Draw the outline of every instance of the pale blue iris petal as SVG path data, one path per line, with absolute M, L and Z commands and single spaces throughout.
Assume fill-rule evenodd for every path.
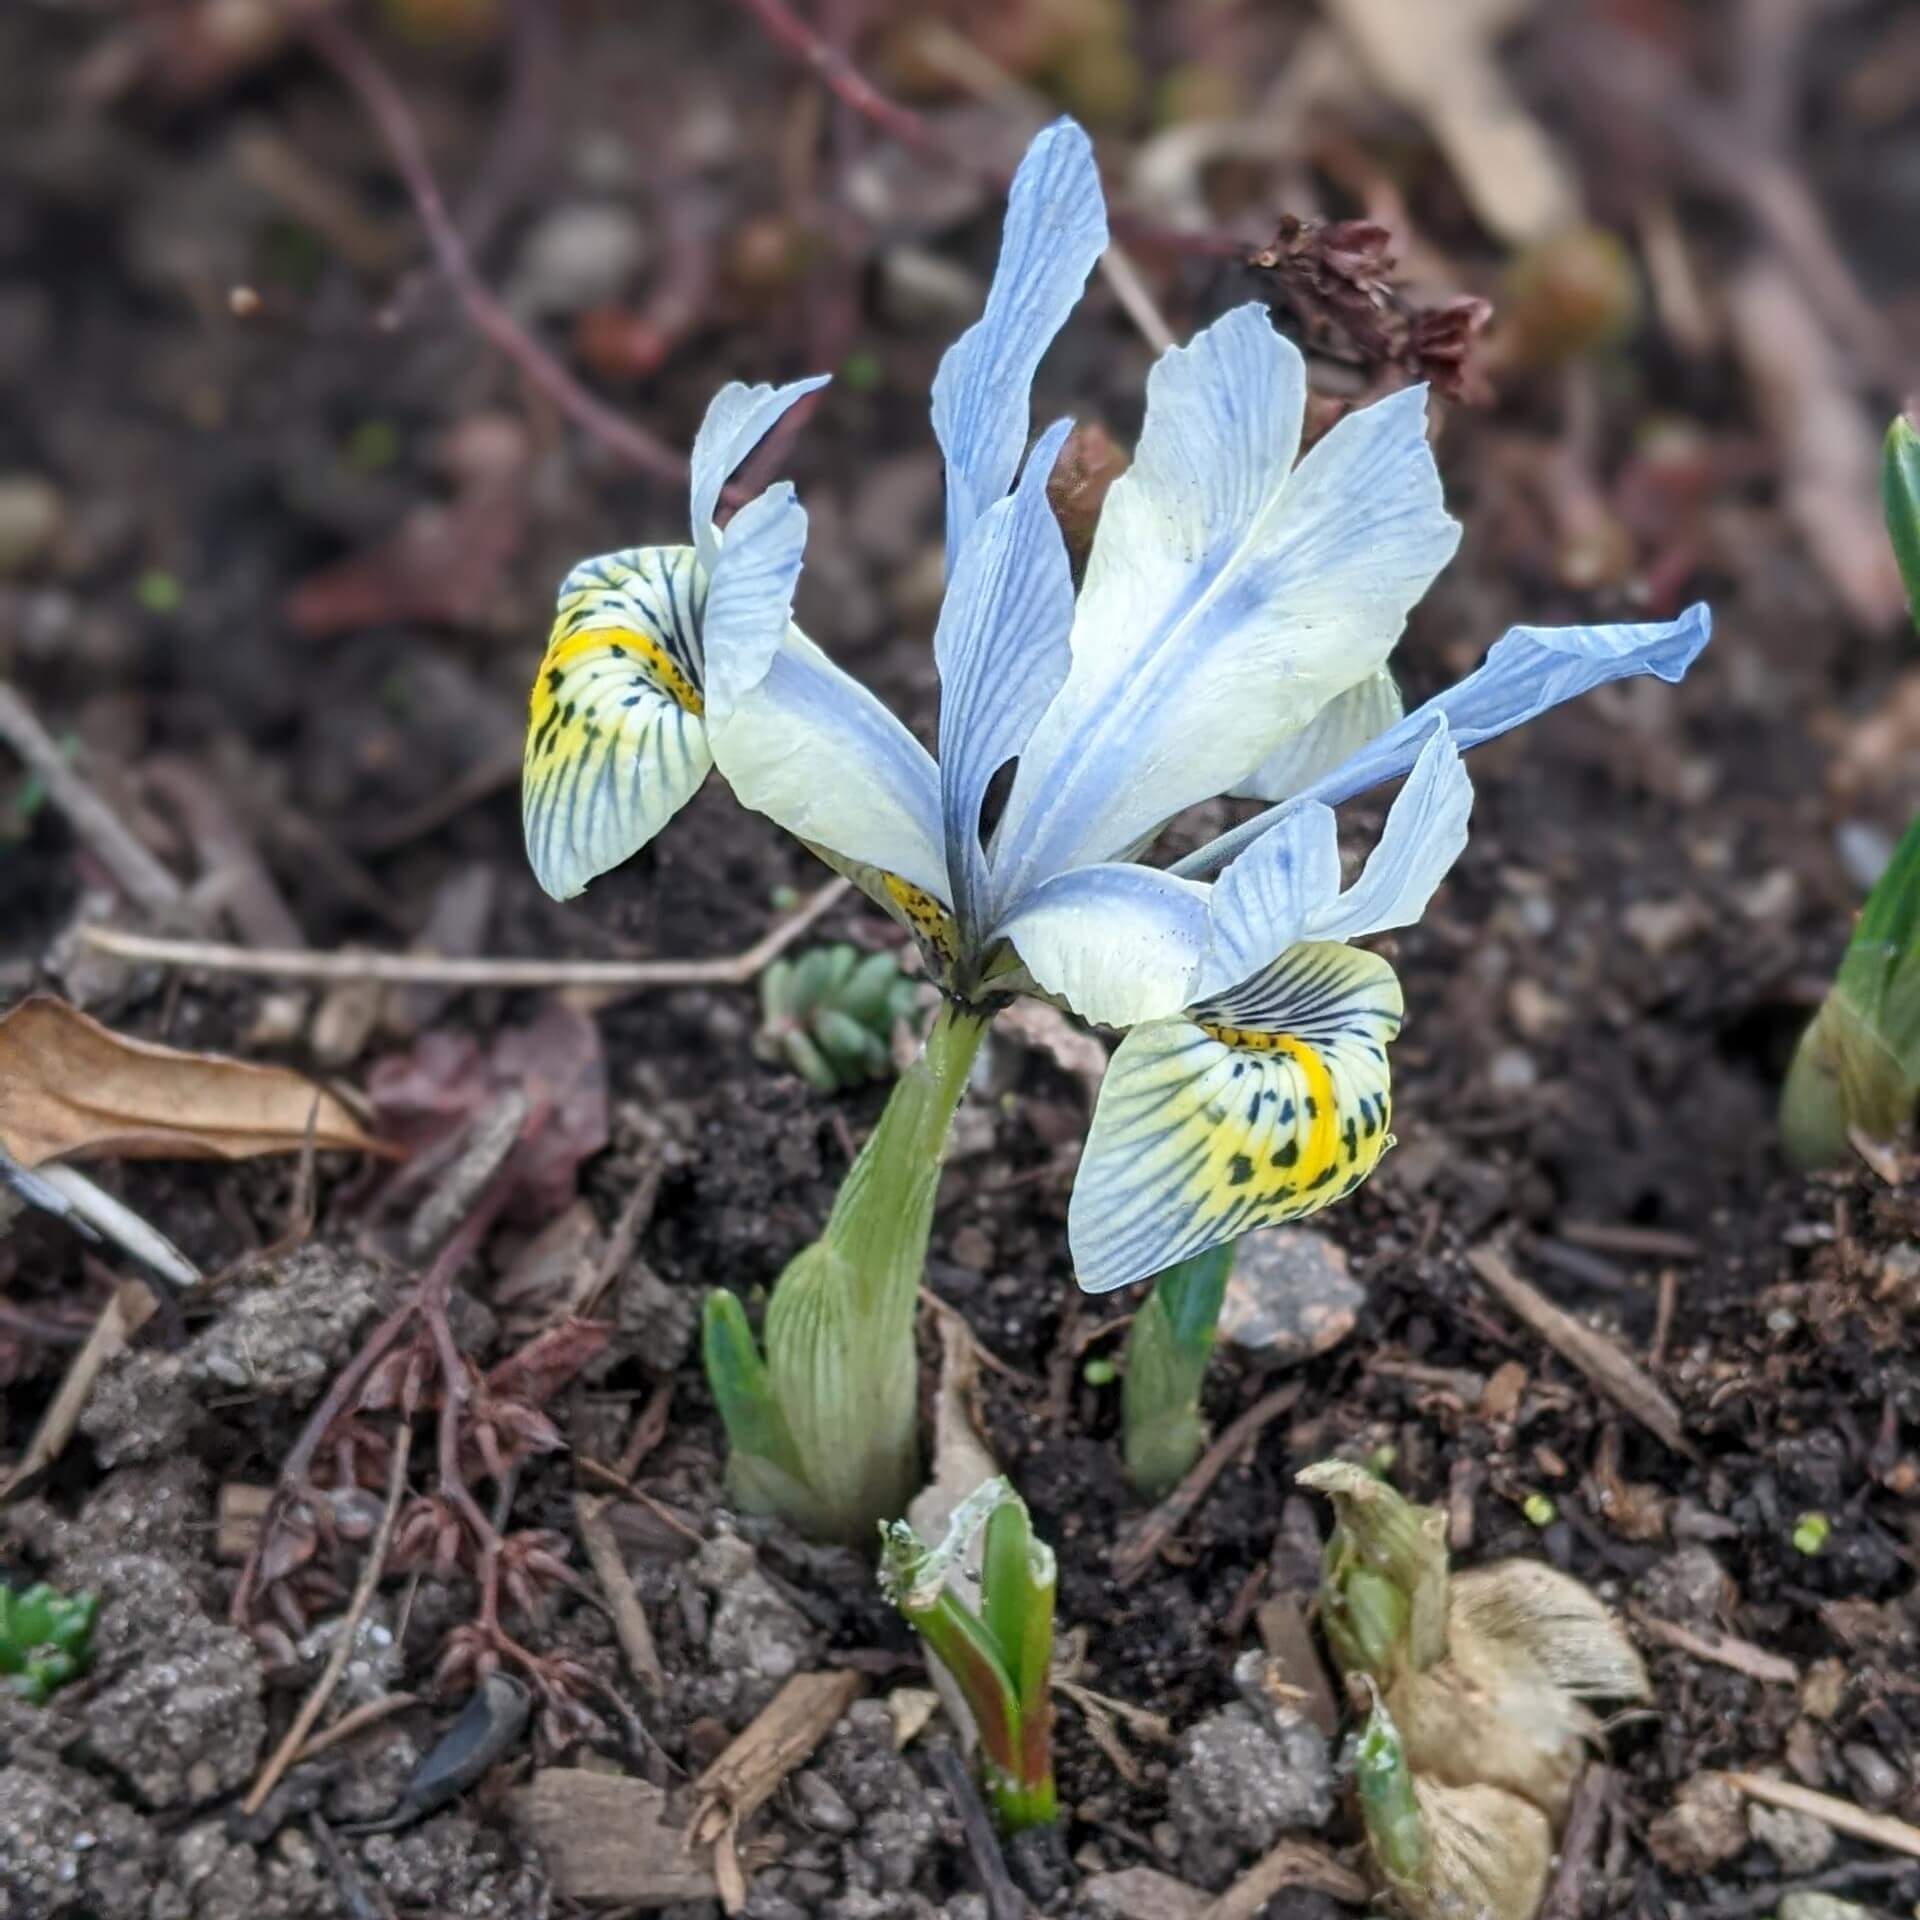
M 1090 1022 L 1118 1027 L 1172 1015 L 1185 1005 L 1209 941 L 1209 889 L 1140 866 L 1108 864 L 1083 867 L 1051 879 L 1021 900 L 995 931 L 1009 937 L 1036 983 Z
M 1690 607 L 1677 621 L 1600 627 L 1511 628 L 1490 650 L 1480 667 L 1453 687 L 1431 699 L 1331 771 L 1312 782 L 1299 796 L 1333 805 L 1405 774 L 1413 764 L 1436 714 L 1446 717 L 1456 748 L 1465 752 L 1601 685 L 1622 678 L 1648 673 L 1672 685 L 1682 678 L 1711 637 L 1711 614 L 1704 603 Z M 1194 878 L 1214 872 L 1271 827 L 1282 816 L 1285 802 L 1234 829 L 1175 864 L 1174 871 Z
M 1305 934 L 1314 939 L 1349 940 L 1415 923 L 1466 845 L 1473 794 L 1469 777 L 1443 718 L 1429 718 L 1430 737 L 1390 809 L 1380 839 L 1353 888 L 1309 913 Z M 1259 853 L 1258 843 L 1243 859 Z
M 1194 987 L 1195 999 L 1217 994 L 1251 977 L 1302 936 L 1312 915 L 1329 907 L 1340 894 L 1341 872 L 1335 817 L 1329 808 L 1310 803 L 1299 806 L 1221 874 L 1212 891 L 1212 944 Z
M 1424 427 L 1424 393 L 1411 389 L 1346 418 L 1292 471 L 1305 383 L 1299 352 L 1276 333 L 1261 307 L 1235 310 L 1154 367 L 1139 457 L 1108 494 L 1076 615 L 1071 674 L 1023 754 L 1001 829 L 1008 892 L 1075 865 L 1112 856 L 1182 808 L 1236 787 L 1329 702 L 1383 665 L 1411 607 L 1455 548 L 1459 528 L 1446 514 Z
M 933 428 L 947 461 L 946 545 L 949 570 L 975 520 L 1011 487 L 1028 434 L 1030 387 L 1040 359 L 1070 312 L 1107 240 L 1104 204 L 1091 144 L 1082 129 L 1064 118 L 1041 132 L 1030 145 L 1012 184 L 999 259 L 983 316 L 945 354 L 931 390 Z
M 702 620 L 706 678 L 706 715 L 709 729 L 724 727 L 739 697 L 764 678 L 790 627 L 792 597 L 801 567 L 807 531 L 807 516 L 789 483 L 782 482 L 756 497 L 735 515 L 711 571 Z
M 1037 719 L 1067 675 L 1074 594 L 1065 544 L 1047 498 L 1048 477 L 1072 422 L 1062 420 L 1041 437 L 1029 455 L 1017 492 L 987 509 L 965 539 L 943 604 L 933 646 L 941 681 L 939 752 L 948 866 L 962 928 L 976 931 L 986 916 L 987 864 L 979 832 L 982 802 L 994 773 L 1021 751 Z
M 777 422 L 796 402 L 827 384 L 831 376 L 821 375 L 777 387 L 730 382 L 715 394 L 696 437 L 691 456 L 691 525 L 693 538 L 702 567 L 712 572 L 722 539 L 714 524 L 714 515 L 727 480 Z
M 790 627 L 761 681 L 738 695 L 725 725 L 709 729 L 714 760 L 742 804 L 765 814 L 803 841 L 828 848 L 845 861 L 892 873 L 950 903 L 942 842 L 938 775 L 932 759 L 908 731 L 867 689 L 832 663 L 799 629 Z
M 1235 792 L 1236 797 L 1278 802 L 1298 793 L 1403 718 L 1404 706 L 1390 670 L 1383 667 L 1336 696 L 1275 752 Z

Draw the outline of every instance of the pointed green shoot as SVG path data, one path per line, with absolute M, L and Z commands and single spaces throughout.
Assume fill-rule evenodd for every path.
M 1136 1316 L 1128 1337 L 1123 1394 L 1124 1451 L 1128 1476 L 1141 1495 L 1157 1499 L 1172 1489 L 1197 1462 L 1209 1436 L 1198 1404 L 1233 1261 L 1232 1242 L 1208 1250 L 1159 1274 Z
M 1297 1483 L 1326 1495 L 1334 1505 L 1337 1521 L 1325 1553 L 1321 1588 L 1322 1616 L 1342 1669 L 1385 1682 L 1401 1667 L 1422 1672 L 1447 1654 L 1448 1562 L 1445 1513 L 1413 1504 L 1380 1478 L 1349 1462 L 1327 1461 L 1300 1471 Z
M 1892 1140 L 1910 1124 L 1920 1092 L 1920 817 L 1910 824 L 1886 870 L 1870 892 L 1827 998 L 1799 1042 L 1782 1095 L 1780 1122 L 1786 1152 L 1803 1168 L 1835 1164 L 1847 1157 L 1849 1130 L 1857 1127 L 1870 1141 Z
M 1883 503 L 1889 536 L 1902 577 L 1913 622 L 1920 630 L 1920 434 L 1913 420 L 1903 415 L 1895 418 L 1886 437 L 1882 479 Z
M 81 1675 L 88 1664 L 90 1640 L 98 1608 L 97 1596 L 87 1593 L 68 1596 L 43 1583 L 18 1592 L 0 1585 L 0 1686 L 32 1705 L 43 1705 L 55 1690 Z
M 955 1511 L 945 1539 L 929 1548 L 905 1521 L 882 1527 L 880 1579 L 887 1596 L 951 1675 L 974 1719 L 983 1750 L 983 1785 L 997 1821 L 1006 1834 L 1052 1823 L 1058 1811 L 1051 1765 L 1051 1699 L 1049 1687 L 1056 1577 L 1052 1551 L 1034 1538 L 1025 1505 L 1002 1477 L 977 1488 Z M 980 1609 L 971 1608 L 954 1590 L 950 1577 L 983 1527 Z
M 915 1312 L 947 1136 L 987 1023 L 983 1015 L 947 1003 L 932 1022 L 921 1058 L 904 1073 L 840 1189 L 823 1236 L 789 1262 L 772 1291 L 764 1326 L 764 1361 L 755 1348 L 742 1311 L 729 1294 L 709 1297 L 704 1358 L 730 1441 L 729 1484 L 744 1506 L 777 1513 L 817 1537 L 854 1543 L 869 1538 L 875 1525 L 900 1514 L 917 1483 Z
M 1372 1706 L 1355 1750 L 1354 1776 L 1369 1845 L 1384 1878 L 1396 1889 L 1422 1886 L 1427 1876 L 1428 1834 L 1414 1794 L 1413 1777 L 1395 1724 L 1370 1679 L 1366 1684 Z

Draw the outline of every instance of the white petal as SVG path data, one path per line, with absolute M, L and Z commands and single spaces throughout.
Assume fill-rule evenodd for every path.
M 791 603 L 801 567 L 807 532 L 807 517 L 790 484 L 782 482 L 761 494 L 737 512 L 711 570 L 700 624 L 707 685 L 707 716 L 710 729 L 724 728 L 740 696 L 764 678 L 791 625 Z
M 1387 730 L 1402 717 L 1404 709 L 1399 690 L 1389 670 L 1381 668 L 1334 697 L 1307 724 L 1287 739 L 1235 792 L 1236 796 L 1279 802 L 1291 797 Z
M 1333 697 L 1382 666 L 1412 605 L 1454 549 L 1459 529 L 1445 513 L 1424 427 L 1424 390 L 1400 392 L 1342 421 L 1290 472 L 1305 392 L 1301 358 L 1256 305 L 1236 310 L 1155 366 L 1139 456 L 1108 494 L 1075 620 L 1072 671 L 1024 753 L 1001 829 L 1009 888 L 1112 854 L 1182 808 L 1236 787 Z
M 1389 812 L 1380 839 L 1355 886 L 1308 917 L 1305 931 L 1314 938 L 1349 940 L 1411 924 L 1422 916 L 1430 899 L 1466 845 L 1474 792 L 1444 718 L 1430 721 L 1431 736 Z
M 945 354 L 932 389 L 933 428 L 947 460 L 947 556 L 950 570 L 974 521 L 1010 488 L 1027 438 L 1030 388 L 1039 361 L 1078 298 L 1108 236 L 1098 171 L 1087 135 L 1065 118 L 1044 129 L 1030 145 L 1012 184 L 1000 255 L 983 316 Z
M 1293 810 L 1222 873 L 1214 885 L 1211 904 L 1212 945 L 1195 987 L 1196 996 L 1222 992 L 1248 979 L 1303 937 L 1312 915 L 1330 908 L 1340 893 L 1341 869 L 1335 818 L 1330 809 L 1307 802 Z
M 727 480 L 777 422 L 796 402 L 827 384 L 831 376 L 821 375 L 775 387 L 732 382 L 718 390 L 710 404 L 692 448 L 690 501 L 692 534 L 702 567 L 710 572 L 717 558 L 722 536 L 714 525 L 714 513 Z
M 522 787 L 524 833 L 530 862 L 542 887 L 557 900 L 575 897 L 594 878 L 625 861 L 647 843 L 697 790 L 711 765 L 704 715 L 701 654 L 695 616 L 698 576 L 693 548 L 633 549 L 583 562 L 570 572 L 560 591 L 555 624 L 531 694 Z
M 1466 752 L 1600 685 L 1622 678 L 1648 673 L 1670 684 L 1679 682 L 1709 640 L 1712 620 L 1705 604 L 1695 604 L 1674 622 L 1556 629 L 1514 627 L 1496 642 L 1479 668 L 1456 685 L 1433 698 L 1303 790 L 1301 796 L 1333 805 L 1409 772 L 1437 715 L 1446 719 L 1457 749 Z M 1175 864 L 1174 870 L 1190 877 L 1212 873 L 1266 831 L 1279 816 L 1276 808 L 1240 825 Z
M 1047 499 L 1047 477 L 1072 423 L 1062 421 L 1035 443 L 1016 493 L 988 508 L 967 536 L 950 581 L 935 637 L 934 652 L 942 684 L 939 735 L 947 859 L 962 922 L 975 927 L 986 917 L 987 864 L 979 832 L 982 802 L 995 772 L 1019 754 L 1039 716 L 1067 676 L 1074 597 L 1067 549 Z
M 802 840 L 828 848 L 844 861 L 890 873 L 950 904 L 942 845 L 938 776 L 932 759 L 900 722 L 867 690 L 840 669 L 796 628 L 792 628 L 761 682 L 739 696 L 726 724 L 712 731 L 714 760 L 742 803 L 767 815 Z
M 1304 1216 L 1350 1192 L 1372 1170 L 1386 1146 L 1390 1096 L 1386 1049 L 1399 1029 L 1402 1005 L 1398 981 L 1380 957 L 1336 944 L 1296 946 L 1241 994 L 1183 1017 L 1138 1026 L 1124 1038 L 1108 1067 L 1070 1202 L 1069 1235 L 1078 1283 L 1092 1293 L 1121 1287 L 1256 1228 Z
M 1083 867 L 1049 880 L 1022 901 L 997 929 L 1011 939 L 1034 982 L 1091 1022 L 1118 1027 L 1164 1017 L 1185 1006 L 1209 939 L 1209 890 L 1144 867 L 1111 864 Z

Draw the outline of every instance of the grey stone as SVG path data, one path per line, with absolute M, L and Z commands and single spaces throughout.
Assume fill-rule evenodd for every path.
M 645 263 L 649 248 L 646 230 L 632 212 L 615 204 L 588 202 L 553 209 L 531 228 L 522 246 L 509 291 L 509 302 L 521 313 L 538 317 L 568 315 L 616 299 Z
M 1292 1364 L 1327 1352 L 1351 1335 L 1366 1293 L 1351 1277 L 1345 1253 L 1325 1234 L 1312 1228 L 1282 1226 L 1255 1231 L 1239 1241 L 1219 1323 L 1222 1338 L 1271 1364 Z
M 316 1244 L 289 1255 L 268 1282 L 250 1287 L 184 1351 L 189 1375 L 201 1387 L 225 1387 L 255 1394 L 315 1397 L 350 1352 L 355 1335 L 382 1303 L 373 1268 L 365 1262 Z
M 1682 1624 L 1701 1626 L 1715 1623 L 1723 1616 L 1735 1597 L 1733 1583 L 1710 1548 L 1698 1543 L 1683 1546 L 1659 1560 L 1643 1574 L 1637 1584 L 1637 1596 L 1649 1612 L 1657 1617 Z
M 516 1858 L 503 1834 L 459 1812 L 450 1812 L 403 1833 L 372 1836 L 362 1846 L 362 1861 L 395 1905 L 458 1914 L 462 1920 L 548 1920 L 552 1898 L 543 1878 L 534 1867 Z
M 817 1636 L 812 1626 L 760 1570 L 753 1548 L 735 1535 L 722 1535 L 707 1543 L 691 1563 L 695 1579 L 718 1596 L 707 1637 L 708 1660 L 720 1674 L 740 1677 L 737 1703 L 751 1711 L 766 1703 L 779 1684 L 806 1665 L 816 1649 Z
M 819 1831 L 841 1836 L 851 1833 L 858 1825 L 858 1819 L 839 1792 L 824 1775 L 810 1768 L 798 1776 L 794 1783 L 795 1811 L 806 1825 Z
M 0 1911 L 43 1920 L 75 1920 L 100 1911 L 138 1913 L 154 1878 L 160 1841 L 152 1826 L 114 1800 L 101 1783 L 82 1772 L 55 1764 L 0 1766 Z
M 1179 1744 L 1179 1758 L 1168 1785 L 1169 1811 L 1182 1839 L 1182 1862 L 1188 1878 L 1215 1889 L 1224 1885 L 1248 1857 L 1267 1851 L 1282 1834 L 1318 1828 L 1330 1817 L 1334 1801 L 1332 1763 L 1324 1735 L 1302 1718 L 1271 1731 L 1247 1706 L 1237 1703 L 1218 1710 L 1185 1732 Z
M 1771 1850 L 1784 1873 L 1797 1876 L 1814 1873 L 1824 1866 L 1834 1851 L 1837 1837 L 1826 1823 L 1809 1815 L 1782 1808 L 1769 1807 L 1756 1801 L 1749 1804 L 1747 1818 L 1752 1839 Z

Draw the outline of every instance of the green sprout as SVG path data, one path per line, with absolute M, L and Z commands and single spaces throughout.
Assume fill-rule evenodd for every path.
M 1792 1532 L 1791 1543 L 1796 1551 L 1805 1557 L 1815 1557 L 1824 1551 L 1831 1534 L 1831 1522 L 1823 1512 L 1809 1511 L 1799 1515 Z
M 1133 1322 L 1128 1338 L 1123 1396 L 1124 1454 L 1129 1478 L 1141 1495 L 1156 1499 L 1178 1484 L 1199 1458 L 1209 1436 L 1200 1409 L 1200 1395 L 1232 1266 L 1234 1242 L 1207 1250 L 1160 1273 Z
M 164 616 L 177 612 L 184 605 L 185 591 L 177 576 L 162 568 L 149 568 L 140 574 L 135 584 L 135 598 L 144 611 L 157 616 Z
M 1802 1168 L 1840 1164 L 1856 1131 L 1870 1142 L 1891 1141 L 1910 1126 L 1920 1094 L 1920 817 L 1909 825 L 1884 873 L 1870 891 L 1832 986 L 1797 1046 L 1782 1094 L 1779 1119 L 1785 1151 Z M 1883 494 L 1889 535 L 1904 581 L 1916 627 L 1920 629 L 1920 434 L 1902 417 L 1888 431 L 1883 472 Z
M 1554 1500 L 1542 1492 L 1536 1491 L 1527 1495 L 1522 1504 L 1522 1513 L 1528 1523 L 1538 1529 L 1543 1529 L 1552 1524 L 1558 1514 Z
M 864 954 L 848 943 L 813 948 L 795 959 L 777 959 L 760 977 L 762 1023 L 754 1045 L 763 1058 L 786 1063 L 818 1091 L 829 1094 L 889 1076 L 893 1070 L 892 1035 L 896 1024 L 911 1017 L 916 997 L 914 984 L 901 971 L 892 952 Z
M 1602 1724 L 1586 1704 L 1589 1699 L 1646 1697 L 1647 1677 L 1633 1644 L 1599 1600 L 1577 1581 L 1536 1560 L 1518 1558 L 1459 1573 L 1450 1568 L 1445 1511 L 1412 1503 L 1361 1465 L 1333 1460 L 1304 1470 L 1298 1480 L 1333 1501 L 1336 1522 L 1323 1559 L 1320 1611 L 1328 1642 L 1342 1671 L 1372 1705 L 1356 1758 L 1356 1780 L 1375 1866 L 1384 1884 L 1413 1920 L 1473 1915 L 1489 1920 L 1533 1920 L 1551 1863 L 1554 1835 L 1567 1813 L 1573 1785 Z
M 1056 1579 L 1055 1556 L 1034 1537 L 1026 1506 L 1003 1477 L 986 1482 L 957 1507 L 944 1540 L 930 1549 L 905 1521 L 881 1526 L 880 1578 L 883 1590 L 951 1676 L 974 1719 L 982 1743 L 984 1789 L 1001 1829 L 1009 1834 L 1052 1823 L 1058 1813 L 1051 1758 L 1051 1699 L 1049 1688 Z M 955 1594 L 949 1578 L 983 1529 L 978 1611 Z
M 44 1705 L 53 1692 L 80 1676 L 88 1664 L 90 1639 L 98 1608 L 98 1598 L 89 1592 L 68 1596 L 43 1583 L 19 1592 L 0 1584 L 0 1686 L 33 1705 Z
M 903 1512 L 918 1474 L 916 1308 L 947 1137 L 989 1017 L 946 1001 L 928 1030 L 921 1058 L 902 1074 L 866 1144 L 841 1185 L 823 1236 L 789 1262 L 772 1291 L 759 1350 L 738 1297 L 722 1288 L 709 1294 L 704 1311 L 703 1358 L 730 1443 L 729 1486 L 742 1507 L 779 1514 L 820 1537 L 852 1542 L 869 1539 L 875 1521 Z

